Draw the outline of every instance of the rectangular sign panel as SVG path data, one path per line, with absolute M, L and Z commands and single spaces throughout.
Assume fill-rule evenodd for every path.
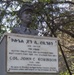
M 37 73 L 58 73 L 58 50 L 57 45 L 58 41 L 56 39 L 40 38 L 36 37 L 38 38 L 28 37 L 22 37 L 12 36 L 8 36 L 7 41 L 8 42 L 7 47 L 7 72 L 30 72 L 34 73 L 32 72 Z

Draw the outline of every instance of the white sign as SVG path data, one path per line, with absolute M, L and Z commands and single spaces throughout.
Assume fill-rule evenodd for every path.
M 27 72 L 42 73 L 57 73 L 58 71 L 58 55 L 57 40 L 55 39 L 41 38 L 25 37 L 9 36 L 8 35 L 7 42 L 8 40 L 7 51 L 7 72 Z

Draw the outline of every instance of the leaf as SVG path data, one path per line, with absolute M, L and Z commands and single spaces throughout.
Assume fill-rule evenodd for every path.
M 37 0 L 40 2 L 50 2 L 52 0 Z
M 24 2 L 30 2 L 32 0 L 21 0 Z

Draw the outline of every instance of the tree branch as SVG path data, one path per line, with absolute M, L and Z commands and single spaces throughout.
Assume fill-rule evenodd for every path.
M 70 31 L 63 29 L 59 28 L 57 29 L 69 35 L 74 38 L 74 33 L 71 33 Z

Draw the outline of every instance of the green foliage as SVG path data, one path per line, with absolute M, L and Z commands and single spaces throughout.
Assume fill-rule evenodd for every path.
M 61 72 L 60 75 L 70 75 L 68 71 L 64 71 L 66 72 Z
M 37 0 L 40 2 L 50 2 L 52 0 Z

